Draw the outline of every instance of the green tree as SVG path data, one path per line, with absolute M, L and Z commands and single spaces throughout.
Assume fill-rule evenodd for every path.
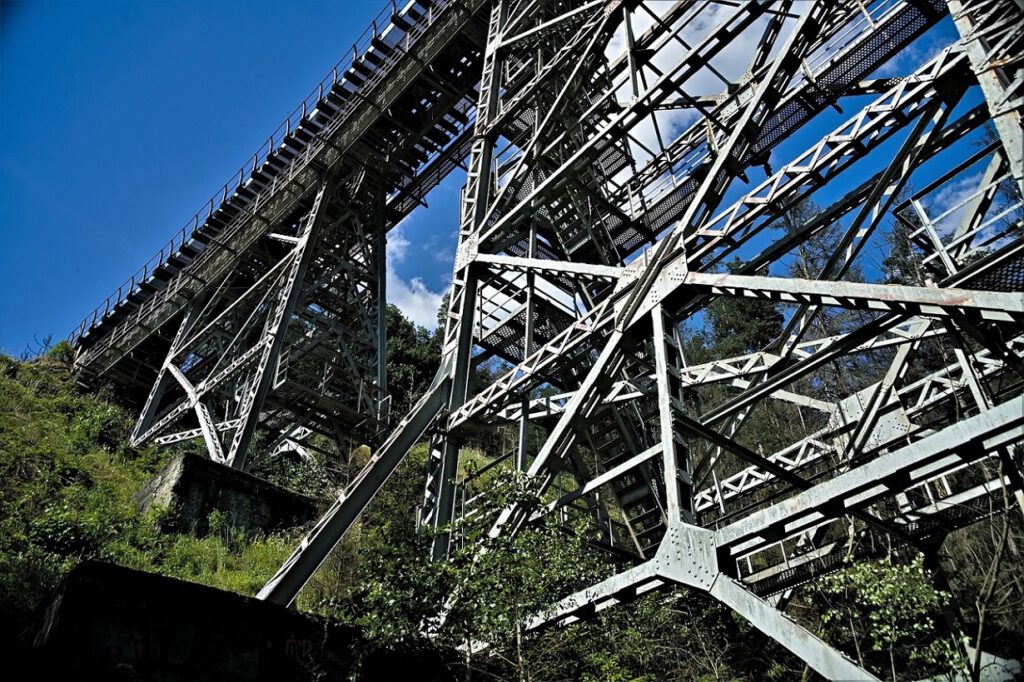
M 909 208 L 899 212 L 899 216 L 893 219 L 885 236 L 887 252 L 882 261 L 882 269 L 885 283 L 918 286 L 924 286 L 927 276 L 922 265 L 923 255 L 920 249 L 914 242 L 911 235 L 923 226 L 916 212 Z
M 830 640 L 855 655 L 860 665 L 883 677 L 915 679 L 950 670 L 961 664 L 952 638 L 938 624 L 940 608 L 948 602 L 949 595 L 934 588 L 920 555 L 908 563 L 897 563 L 890 559 L 857 563 L 823 579 L 818 592 L 825 603 L 820 620 Z
M 763 349 L 776 340 L 782 329 L 783 317 L 777 306 L 772 302 L 746 298 L 723 297 L 716 298 L 706 309 L 708 336 L 707 345 L 715 358 L 725 358 L 758 351 Z M 727 264 L 728 271 L 734 274 L 742 271 L 744 264 L 739 258 L 735 258 Z M 767 275 L 766 269 L 756 273 L 760 275 Z
M 772 302 L 759 299 L 721 296 L 706 306 L 701 330 L 687 336 L 685 357 L 692 363 L 721 360 L 769 349 L 782 335 L 784 318 L 779 306 Z M 790 428 L 801 421 L 794 408 L 775 403 L 763 403 L 741 417 L 741 429 L 734 435 L 738 442 L 762 454 L 770 454 L 788 442 L 795 435 Z M 695 413 L 711 409 L 734 396 L 737 390 L 723 383 L 700 387 L 690 393 L 691 404 Z M 699 471 L 715 449 L 708 442 L 702 442 L 694 449 Z M 730 273 L 743 272 L 746 264 L 737 257 L 725 264 Z M 740 463 L 730 453 L 721 453 L 725 459 L 717 460 L 727 468 Z M 765 268 L 756 273 L 762 276 L 769 274 Z
M 440 338 L 425 328 L 412 322 L 393 304 L 387 304 L 387 348 L 388 390 L 391 396 L 391 412 L 399 418 L 408 412 L 433 380 L 440 361 Z
M 26 646 L 33 615 L 62 577 L 83 559 L 95 559 L 190 580 L 250 595 L 255 593 L 289 553 L 297 538 L 248 536 L 244 539 L 222 519 L 213 518 L 214 533 L 202 538 L 161 531 L 162 509 L 140 514 L 134 497 L 174 450 L 135 449 L 127 445 L 133 416 L 100 393 L 83 392 L 75 385 L 70 366 L 71 353 L 66 344 L 57 344 L 47 354 L 29 361 L 19 361 L 0 355 L 0 609 L 5 616 L 0 627 L 0 646 L 13 650 L 14 661 L 25 654 L 16 649 Z

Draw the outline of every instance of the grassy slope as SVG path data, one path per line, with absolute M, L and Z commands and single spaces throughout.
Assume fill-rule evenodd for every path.
M 162 464 L 169 453 L 149 449 L 137 450 L 127 447 L 131 416 L 101 395 L 82 394 L 74 388 L 67 363 L 59 350 L 47 357 L 23 363 L 0 355 L 0 616 L 0 636 L 7 642 L 22 641 L 35 611 L 66 572 L 82 559 L 100 559 L 252 595 L 289 553 L 295 538 L 275 536 L 245 540 L 226 527 L 204 538 L 158 532 L 159 511 L 145 515 L 138 514 L 133 496 Z

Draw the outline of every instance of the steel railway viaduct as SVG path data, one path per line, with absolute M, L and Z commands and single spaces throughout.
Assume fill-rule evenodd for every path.
M 613 551 L 622 571 L 566 599 L 531 625 L 567 624 L 661 587 L 686 585 L 729 606 L 828 678 L 867 679 L 870 675 L 784 615 L 792 590 L 838 566 L 849 549 L 868 556 L 881 542 L 933 550 L 949 532 L 1005 509 L 1004 492 L 1023 510 L 1020 443 L 1024 433 L 1024 142 L 1024 4 L 1019 0 L 416 0 L 386 7 L 348 55 L 170 243 L 83 322 L 73 335 L 81 382 L 115 381 L 139 404 L 136 443 L 201 439 L 212 458 L 234 468 L 287 449 L 321 450 L 335 457 L 353 441 L 374 443 L 373 456 L 259 596 L 288 605 L 412 446 L 426 436 L 431 451 L 420 523 L 438 530 L 433 558 L 443 558 L 478 501 L 470 479 L 456 486 L 460 444 L 472 430 L 513 428 L 519 441 L 491 464 L 523 470 L 548 501 L 539 511 L 509 507 L 493 520 L 492 534 L 511 533 L 545 513 L 588 522 L 595 551 Z M 384 361 L 384 238 L 450 171 L 467 169 L 441 368 L 430 389 L 408 415 L 389 415 Z M 720 296 L 769 300 L 786 313 L 782 335 L 756 352 L 694 364 L 685 357 L 684 331 Z M 896 284 L 857 280 L 858 264 L 899 227 L 917 256 L 918 272 Z M 782 448 L 765 452 L 748 428 L 769 404 L 799 417 L 802 425 Z M 828 252 L 798 278 L 784 274 L 803 245 L 828 243 Z M 497 358 L 507 364 L 492 384 L 477 385 L 473 367 Z M 881 369 L 868 381 L 847 368 L 868 357 Z M 794 210 L 810 198 L 821 210 Z

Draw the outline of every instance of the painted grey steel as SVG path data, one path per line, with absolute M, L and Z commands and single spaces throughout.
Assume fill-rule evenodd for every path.
M 652 590 L 681 584 L 725 603 L 829 679 L 871 679 L 870 675 L 783 614 L 788 599 L 761 600 L 835 568 L 846 544 L 832 539 L 855 527 L 914 544 L 986 515 L 971 505 L 1020 477 L 987 478 L 993 459 L 1022 436 L 1023 203 L 1005 183 L 1016 183 L 1019 59 L 1023 40 L 1019 7 L 1006 0 L 968 11 L 958 3 L 774 3 L 731 3 L 716 25 L 697 33 L 693 20 L 714 4 L 682 0 L 638 32 L 632 24 L 650 11 L 641 3 L 495 2 L 491 6 L 482 100 L 466 189 L 441 376 L 458 389 L 436 415 L 416 412 L 435 428 L 422 523 L 439 529 L 433 557 L 441 558 L 484 491 L 455 507 L 458 452 L 465 430 L 518 422 L 516 450 L 492 464 L 523 469 L 547 500 L 539 510 L 507 508 L 494 519 L 491 534 L 510 533 L 547 514 L 579 513 L 577 502 L 595 493 L 619 509 L 618 523 L 601 514 L 591 520 L 597 545 L 632 548 L 640 565 L 569 597 L 533 621 L 533 626 L 565 624 Z M 688 365 L 679 327 L 722 297 L 768 301 L 794 311 L 778 340 L 756 353 Z M 850 281 L 848 273 L 888 219 L 909 224 L 908 237 L 922 253 L 918 285 Z M 805 435 L 772 455 L 739 444 L 751 413 L 768 399 L 818 414 Z M 893 81 L 868 78 L 951 10 L 961 39 Z M 873 99 L 840 117 L 834 128 L 774 169 L 771 152 L 808 121 L 865 94 Z M 834 225 L 842 229 L 811 278 L 781 277 L 783 259 Z M 849 358 L 883 355 L 889 364 L 876 381 L 817 394 L 802 382 L 832 383 Z M 752 51 L 748 71 L 730 82 L 714 66 L 725 45 L 749 32 L 763 31 L 765 45 Z M 845 194 L 781 236 L 769 230 L 801 200 L 848 183 Z M 959 182 L 980 162 L 988 168 L 956 204 L 935 215 L 920 200 Z M 949 348 L 951 363 L 911 382 L 906 373 L 926 343 Z M 703 65 L 721 79 L 722 97 L 699 99 L 683 88 Z M 672 138 L 654 111 L 693 108 L 697 120 Z M 471 385 L 472 369 L 495 356 L 513 365 L 485 387 Z M 727 388 L 727 397 L 695 413 L 689 396 L 711 385 Z M 893 162 L 854 184 L 857 170 L 899 141 Z M 990 119 L 1001 144 L 966 147 Z M 830 330 L 828 310 L 861 316 L 842 329 Z M 617 30 L 624 36 L 624 57 L 604 53 Z M 966 420 L 934 419 L 952 408 L 979 412 Z M 316 556 L 345 532 L 340 524 L 332 537 L 316 536 Z M 919 173 L 940 163 L 947 167 L 922 182 Z M 743 258 L 739 271 L 722 272 L 733 255 Z M 540 430 L 540 446 L 532 452 L 526 438 Z M 729 188 L 742 188 L 724 209 Z M 953 164 L 948 152 L 967 148 Z
M 345 431 L 338 401 L 298 412 L 275 398 L 286 360 L 320 336 L 292 337 L 275 351 L 279 318 L 244 343 L 227 367 L 205 372 L 186 358 L 195 344 L 229 343 L 234 318 L 259 320 L 291 303 L 288 273 L 301 263 L 302 225 L 316 225 L 317 195 L 330 177 L 360 191 L 334 197 L 325 226 L 367 248 L 367 283 L 378 299 L 362 312 L 372 351 L 356 363 L 377 389 L 351 415 L 383 424 L 383 233 L 459 160 L 469 156 L 440 369 L 433 385 L 261 593 L 262 598 L 288 605 L 417 440 L 429 433 L 430 453 L 419 523 L 435 532 L 434 560 L 466 541 L 462 528 L 488 493 L 459 478 L 461 449 L 472 432 L 500 429 L 513 444 L 487 466 L 519 469 L 533 482 L 544 503 L 534 510 L 511 506 L 489 519 L 492 535 L 513 533 L 547 515 L 586 523 L 595 551 L 610 547 L 637 565 L 567 598 L 531 623 L 564 625 L 652 590 L 682 586 L 721 601 L 830 679 L 871 679 L 870 675 L 785 615 L 784 608 L 800 585 L 840 567 L 843 556 L 867 552 L 861 539 L 886 535 L 892 543 L 935 548 L 947 532 L 990 515 L 1005 485 L 1022 501 L 1021 477 L 1008 453 L 1020 439 L 1024 367 L 1024 213 L 1021 115 L 1024 93 L 1024 17 L 1018 0 L 903 0 L 775 1 L 503 0 L 420 3 L 391 21 L 412 36 L 389 62 L 355 68 L 376 90 L 282 181 L 236 224 L 259 227 L 259 239 L 241 244 L 264 263 L 246 294 L 225 303 L 216 286 L 198 286 L 187 274 L 238 272 L 245 260 L 208 256 L 118 321 L 111 318 L 81 337 L 80 364 L 96 374 L 138 371 L 125 357 L 150 357 L 138 440 L 203 438 L 213 457 L 232 461 L 254 422 L 276 427 L 275 449 Z M 455 52 L 476 70 L 444 106 L 447 140 L 392 184 L 343 159 L 363 150 L 361 137 L 425 72 Z M 768 303 L 787 313 L 779 335 L 765 346 L 693 363 L 688 356 L 694 327 L 724 300 Z M 769 401 L 796 423 L 777 435 L 752 432 Z M 897 282 L 884 281 L 877 264 L 891 249 L 885 235 L 918 255 L 895 265 Z M 923 50 L 914 44 L 943 21 L 953 41 Z M 342 272 L 343 264 L 312 262 L 321 279 Z M 251 395 L 243 409 L 223 410 L 224 396 Z

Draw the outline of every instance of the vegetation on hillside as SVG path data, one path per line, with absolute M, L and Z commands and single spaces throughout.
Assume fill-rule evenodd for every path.
M 465 680 L 718 680 L 793 679 L 811 675 L 804 665 L 727 610 L 684 592 L 656 593 L 637 600 L 630 608 L 610 609 L 570 628 L 527 634 L 523 620 L 571 591 L 609 574 L 615 568 L 584 545 L 583 536 L 551 525 L 530 526 L 513 538 L 486 539 L 486 525 L 463 526 L 450 563 L 424 561 L 431 538 L 415 530 L 427 453 L 424 444 L 415 448 L 301 595 L 297 607 L 363 627 L 375 641 L 411 647 L 430 639 L 464 653 L 451 663 Z M 211 533 L 202 537 L 160 531 L 161 509 L 140 515 L 134 496 L 172 452 L 127 446 L 132 417 L 108 392 L 82 392 L 72 381 L 67 344 L 60 344 L 39 358 L 21 361 L 0 356 L 0 604 L 5 642 L 23 642 L 37 610 L 63 575 L 82 559 L 98 559 L 252 595 L 288 555 L 304 529 L 268 536 L 247 536 L 219 517 L 211 519 Z M 953 550 L 994 559 L 995 573 L 983 567 L 945 592 L 932 587 L 932 571 L 917 557 L 885 553 L 880 560 L 856 563 L 800 593 L 790 610 L 801 622 L 886 679 L 917 679 L 959 663 L 957 647 L 941 615 L 955 594 L 968 619 L 977 621 L 976 600 L 989 627 L 981 639 L 1024 635 L 1024 626 L 1012 616 L 1020 590 L 1007 574 L 1019 560 L 1020 524 L 1000 521 L 953 543 Z M 687 337 L 687 353 L 697 359 L 758 350 L 780 333 L 784 320 L 770 302 L 720 302 L 710 308 L 704 331 Z M 438 362 L 439 340 L 392 308 L 388 313 L 390 345 L 387 353 L 395 410 L 405 411 L 429 384 Z M 364 448 L 342 462 L 312 461 L 300 469 L 260 464 L 262 476 L 327 498 L 367 461 Z M 494 475 L 483 483 L 491 493 L 480 519 L 513 500 L 529 504 L 539 502 L 525 481 L 515 475 Z M 776 435 L 813 418 L 790 406 L 757 410 L 748 418 L 765 426 L 747 431 Z M 834 381 L 843 382 L 842 372 L 870 372 L 872 367 L 852 366 L 838 372 Z M 483 450 L 500 449 L 500 442 L 469 443 Z M 844 319 L 827 318 L 817 323 L 844 326 Z M 467 462 L 485 460 L 467 450 Z M 773 447 L 771 442 L 750 443 L 751 447 Z M 699 398 L 715 401 L 713 391 Z
M 288 554 L 294 539 L 282 536 L 244 537 L 224 523 L 213 523 L 214 532 L 203 538 L 160 532 L 160 510 L 140 515 L 134 496 L 170 454 L 152 449 L 135 450 L 127 445 L 132 417 L 107 395 L 83 393 L 72 382 L 67 344 L 59 344 L 43 356 L 27 362 L 0 356 L 0 602 L 4 616 L 0 621 L 4 643 L 23 642 L 35 612 L 59 581 L 76 563 L 85 559 L 102 560 L 251 595 Z

